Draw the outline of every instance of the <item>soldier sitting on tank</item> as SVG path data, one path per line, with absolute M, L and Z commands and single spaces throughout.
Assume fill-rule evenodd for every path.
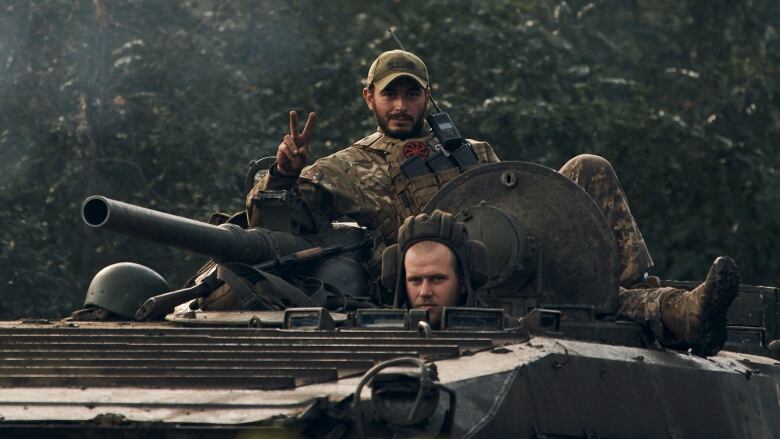
M 247 213 L 250 226 L 261 226 L 261 211 L 252 200 L 264 190 L 292 190 L 298 193 L 312 210 L 320 212 L 331 221 L 347 218 L 381 234 L 383 245 L 395 244 L 398 227 L 406 217 L 419 213 L 441 186 L 466 170 L 456 167 L 409 180 L 401 170 L 401 164 L 415 156 L 423 158 L 431 157 L 441 147 L 424 118 L 429 105 L 430 93 L 428 70 L 420 58 L 409 52 L 394 49 L 379 55 L 371 65 L 362 94 L 367 107 L 373 114 L 378 126 L 377 132 L 307 166 L 315 114 L 310 113 L 302 132 L 298 133 L 296 112 L 290 112 L 290 134 L 283 137 L 276 154 L 276 162 L 247 195 Z M 627 287 L 644 283 L 653 262 L 640 231 L 628 206 L 628 202 L 613 168 L 607 160 L 594 155 L 580 155 L 567 162 L 559 172 L 581 186 L 596 202 L 604 214 L 617 240 L 620 259 L 620 286 Z M 486 142 L 467 140 L 481 164 L 499 161 L 491 146 Z
M 275 163 L 264 177 L 260 179 L 246 199 L 249 226 L 260 226 L 261 213 L 251 200 L 264 190 L 291 190 L 299 194 L 310 208 L 333 220 L 347 218 L 381 234 L 384 242 L 379 247 L 397 242 L 397 228 L 407 216 L 418 214 L 442 185 L 468 169 L 449 170 L 409 180 L 400 169 L 403 162 L 413 156 L 430 157 L 440 146 L 423 119 L 431 96 L 427 68 L 420 58 L 409 52 L 395 50 L 383 53 L 371 64 L 362 94 L 368 108 L 373 114 L 378 124 L 377 132 L 307 166 L 314 118 L 311 112 L 302 132 L 298 133 L 296 112 L 290 112 L 290 134 L 285 136 L 278 148 Z M 659 336 L 665 333 L 656 321 L 662 308 L 671 307 L 678 292 L 661 288 L 658 278 L 646 275 L 653 262 L 641 233 L 629 208 L 628 201 L 611 164 L 603 158 L 593 155 L 580 155 L 567 162 L 559 172 L 583 188 L 600 208 L 615 236 L 618 246 L 622 312 L 633 319 L 647 322 Z M 468 140 L 480 163 L 498 162 L 498 158 L 488 143 Z M 713 264 L 713 277 L 737 278 L 732 260 L 722 260 Z M 726 294 L 723 299 L 707 300 L 707 313 L 720 314 L 734 298 Z M 640 288 L 637 294 L 623 294 L 630 288 Z M 722 282 L 709 282 L 704 285 L 718 284 L 718 291 Z M 690 334 L 683 338 L 689 341 L 694 336 Z M 715 340 L 704 345 L 719 345 Z M 676 344 L 673 337 L 668 344 Z M 680 303 L 676 308 L 686 308 Z
M 248 194 L 247 207 L 249 226 L 261 225 L 262 211 L 251 201 L 260 193 L 267 190 L 296 190 L 312 210 L 318 211 L 331 220 L 340 220 L 346 217 L 362 226 L 380 232 L 384 246 L 395 243 L 398 227 L 406 216 L 418 213 L 442 185 L 467 170 L 454 166 L 437 173 L 429 173 L 408 181 L 401 169 L 402 163 L 413 157 L 425 159 L 434 155 L 440 147 L 425 119 L 430 97 L 429 78 L 427 68 L 421 59 L 414 54 L 399 49 L 381 53 L 371 66 L 362 93 L 367 107 L 373 114 L 378 126 L 377 132 L 355 142 L 351 146 L 323 158 L 308 166 L 311 136 L 314 123 L 314 114 L 310 113 L 302 132 L 298 133 L 296 112 L 290 112 L 290 133 L 284 137 L 277 150 L 275 163 Z M 479 163 L 499 162 L 491 146 L 485 142 L 468 140 L 469 146 L 474 152 Z
M 450 214 L 436 210 L 431 215 L 423 214 L 408 217 L 399 230 L 399 243 L 386 249 L 383 256 L 382 283 L 395 290 L 395 307 L 428 309 L 431 323 L 439 324 L 444 306 L 479 306 L 479 300 L 474 291 L 486 282 L 489 271 L 487 265 L 487 249 L 477 241 L 469 240 L 465 227 Z M 739 275 L 734 261 L 727 257 L 719 257 L 714 261 L 704 282 L 691 292 L 673 288 L 620 289 L 617 316 L 639 322 L 648 326 L 663 346 L 679 349 L 691 349 L 698 355 L 714 355 L 723 347 L 726 337 L 726 311 L 738 292 Z

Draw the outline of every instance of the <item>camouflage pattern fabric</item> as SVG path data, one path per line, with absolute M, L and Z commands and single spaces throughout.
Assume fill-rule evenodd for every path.
M 682 322 L 688 321 L 689 316 L 670 308 L 664 309 L 665 302 L 672 296 L 684 294 L 686 290 L 668 287 L 660 287 L 638 288 L 629 289 L 621 287 L 619 293 L 619 308 L 616 315 L 646 325 L 662 345 L 670 347 L 678 347 L 684 345 L 684 334 L 677 334 L 669 330 L 664 323 L 664 318 Z M 683 327 L 682 323 L 676 327 Z M 667 311 L 665 316 L 663 310 Z
M 251 199 L 264 190 L 297 190 L 312 209 L 316 209 L 332 220 L 348 217 L 365 227 L 381 232 L 385 246 L 396 243 L 398 227 L 411 210 L 414 215 L 414 203 L 399 202 L 400 186 L 406 188 L 406 193 L 414 193 L 418 206 L 422 206 L 436 192 L 430 190 L 430 182 L 421 190 L 415 190 L 415 184 L 399 184 L 397 170 L 406 158 L 404 146 L 411 143 L 423 143 L 431 154 L 436 140 L 431 134 L 420 138 L 401 140 L 377 132 L 340 151 L 319 160 L 304 169 L 299 178 L 283 177 L 271 171 L 258 182 L 247 197 L 249 225 L 254 227 L 256 214 Z M 616 237 L 620 259 L 620 305 L 617 314 L 648 326 L 661 343 L 668 345 L 678 345 L 681 339 L 665 328 L 661 316 L 662 304 L 666 298 L 685 291 L 672 288 L 661 288 L 657 285 L 637 285 L 653 262 L 640 231 L 630 211 L 627 199 L 613 168 L 607 160 L 594 155 L 580 155 L 567 162 L 559 172 L 579 185 L 593 198 L 604 214 Z M 468 140 L 481 163 L 491 163 L 500 161 L 488 143 Z M 380 255 L 384 246 L 379 245 L 376 254 Z M 444 184 L 434 179 L 434 186 Z
M 629 209 L 627 198 L 622 188 L 612 165 L 604 158 L 593 155 L 580 155 L 573 158 L 562 167 L 559 172 L 579 185 L 594 199 L 602 211 L 616 238 L 620 260 L 620 283 L 618 316 L 646 325 L 662 345 L 670 347 L 685 346 L 684 335 L 670 330 L 670 321 L 673 327 L 683 327 L 690 317 L 683 312 L 672 308 L 664 309 L 664 304 L 671 298 L 685 293 L 685 290 L 660 286 L 660 280 L 654 276 L 645 279 L 644 274 L 653 266 L 653 262 L 641 233 Z
M 698 355 L 714 355 L 722 348 L 727 338 L 727 311 L 739 293 L 740 274 L 735 262 L 730 257 L 718 257 L 711 266 L 704 282 L 690 291 L 673 288 L 660 288 L 660 281 L 656 281 L 652 286 L 650 282 L 633 289 L 622 289 L 619 293 L 620 304 L 619 315 L 643 323 L 649 327 L 662 345 L 675 348 L 690 348 Z
M 396 242 L 398 228 L 408 213 L 400 211 L 397 199 L 396 184 L 393 180 L 394 172 L 408 157 L 404 154 L 410 150 L 406 145 L 423 146 L 422 150 L 416 149 L 415 154 L 433 154 L 436 140 L 432 133 L 423 137 L 402 140 L 377 132 L 336 153 L 318 160 L 313 164 L 304 168 L 299 178 L 288 178 L 280 176 L 272 170 L 257 183 L 247 198 L 249 225 L 254 227 L 256 214 L 250 199 L 265 190 L 297 190 L 311 208 L 318 210 L 332 221 L 347 217 L 368 228 L 380 232 L 386 246 Z M 468 140 L 481 163 L 499 162 L 491 146 L 485 142 Z M 416 203 L 426 203 L 436 191 L 419 191 Z M 426 196 L 428 200 L 420 199 Z
M 630 211 L 627 198 L 620 184 L 612 165 L 604 158 L 593 155 L 580 155 L 573 158 L 562 167 L 559 172 L 579 185 L 594 199 L 602 211 L 615 235 L 620 259 L 620 286 L 627 287 L 641 280 L 643 276 L 654 264 L 641 233 Z

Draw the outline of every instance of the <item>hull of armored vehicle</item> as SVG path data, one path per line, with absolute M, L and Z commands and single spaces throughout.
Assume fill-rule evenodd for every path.
M 332 438 L 441 436 L 477 438 L 513 437 L 532 438 L 780 437 L 780 366 L 768 343 L 778 338 L 778 289 L 745 286 L 729 311 L 728 350 L 708 358 L 661 348 L 647 329 L 636 323 L 610 320 L 616 305 L 618 256 L 614 237 L 599 207 L 580 187 L 551 169 L 525 163 L 504 162 L 478 167 L 449 182 L 423 210 L 442 209 L 452 213 L 489 249 L 491 274 L 479 297 L 494 309 L 444 309 L 441 330 L 433 330 L 415 311 L 367 310 L 376 319 L 361 320 L 361 309 L 339 314 L 309 305 L 296 311 L 193 312 L 186 305 L 165 322 L 0 322 L 0 437 L 137 437 L 174 438 L 325 437 Z M 342 267 L 320 269 L 312 255 L 348 249 L 355 254 L 364 241 L 361 230 L 327 228 L 309 234 L 310 225 L 283 194 L 269 194 L 267 229 L 242 230 L 237 224 L 211 226 L 99 197 L 88 198 L 83 211 L 86 224 L 207 254 L 222 263 L 241 261 L 263 269 L 280 269 L 288 259 L 300 265 L 286 275 L 303 274 L 333 283 L 354 277 L 356 260 Z M 183 291 L 191 301 L 191 288 L 172 293 L 178 300 Z M 669 284 L 689 288 L 695 284 Z
M 368 437 L 406 436 L 412 431 L 377 420 L 368 408 L 363 422 L 356 420 L 354 396 L 366 370 L 379 363 L 398 357 L 417 357 L 437 366 L 439 383 L 456 394 L 454 422 L 447 434 L 453 437 L 597 437 L 606 438 L 717 437 L 763 438 L 780 436 L 780 366 L 774 359 L 724 351 L 710 358 L 645 346 L 641 326 L 625 322 L 592 323 L 589 332 L 576 327 L 577 334 L 589 333 L 594 341 L 567 339 L 565 321 L 557 333 L 533 335 L 521 330 L 471 331 L 435 331 L 426 338 L 414 331 L 345 329 L 320 331 L 250 328 L 175 327 L 162 323 L 39 323 L 7 322 L 0 324 L 0 437 L 358 437 L 361 430 Z M 440 432 L 449 396 L 441 395 L 438 408 L 416 433 Z M 602 344 L 604 336 L 633 346 Z M 371 407 L 371 398 L 363 391 L 363 407 Z M 398 402 L 400 411 L 410 408 Z

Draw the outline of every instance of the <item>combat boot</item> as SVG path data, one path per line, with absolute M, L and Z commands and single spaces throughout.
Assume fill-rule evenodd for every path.
M 671 332 L 681 343 L 692 349 L 695 354 L 706 356 L 716 354 L 723 346 L 727 337 L 726 322 L 727 310 L 737 295 L 739 288 L 739 273 L 735 263 L 731 258 L 723 256 L 716 259 L 713 263 L 704 282 L 691 291 L 677 291 L 664 297 L 661 302 L 661 313 L 662 321 L 665 331 Z

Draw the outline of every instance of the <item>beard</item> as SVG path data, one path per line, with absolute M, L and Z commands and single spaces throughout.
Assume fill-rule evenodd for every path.
M 421 136 L 422 132 L 424 118 L 422 113 L 416 120 L 410 115 L 398 115 L 382 116 L 375 110 L 373 110 L 374 115 L 378 125 L 384 133 L 392 137 L 402 140 Z M 402 119 L 413 120 L 413 124 L 407 128 L 391 129 L 389 126 L 389 119 Z

